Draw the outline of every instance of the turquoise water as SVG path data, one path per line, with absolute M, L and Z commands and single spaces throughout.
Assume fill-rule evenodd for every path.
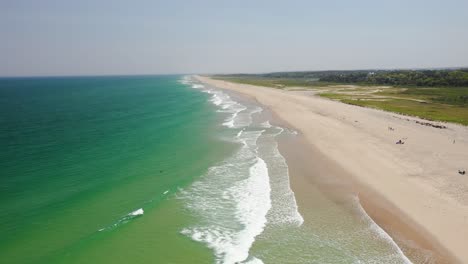
M 311 189 L 309 195 L 317 202 L 305 208 L 299 208 L 294 192 L 290 187 L 288 165 L 278 149 L 278 136 L 294 137 L 297 132 L 270 124 L 268 112 L 254 103 L 227 92 L 200 83 L 189 76 L 125 76 L 119 77 L 88 77 L 0 79 L 0 141 L 2 148 L 0 159 L 0 255 L 4 263 L 312 263 L 409 263 L 396 244 L 364 212 L 356 199 L 351 198 L 345 206 L 330 199 L 318 189 Z
M 0 80 L 0 144 L 2 148 L 0 155 L 0 196 L 0 256 L 9 263 L 49 263 L 50 259 L 62 260 L 69 254 L 86 255 L 89 245 L 99 244 L 102 239 L 111 251 L 119 248 L 124 226 L 111 230 L 115 224 L 120 225 L 132 218 L 125 219 L 126 215 L 140 208 L 144 209 L 148 215 L 159 210 L 169 210 L 174 213 L 178 206 L 167 201 L 171 194 L 190 183 L 214 162 L 224 156 L 230 147 L 215 137 L 217 117 L 207 95 L 179 82 L 180 76 L 151 77 L 101 77 L 5 79 Z M 160 252 L 147 242 L 147 236 L 131 240 L 134 244 L 134 248 L 151 250 L 151 254 L 139 256 L 142 263 Z M 132 228 L 151 229 L 151 223 L 145 223 L 142 216 L 127 224 Z M 122 252 L 116 255 L 121 260 L 132 257 L 131 253 Z M 193 247 L 187 238 L 174 242 L 181 248 L 184 242 Z M 177 222 L 173 227 L 175 233 L 166 236 L 177 236 Z M 98 234 L 102 228 L 107 228 L 107 234 Z M 101 257 L 103 261 L 110 260 L 115 256 Z M 175 221 L 184 217 L 176 215 L 171 217 Z M 162 252 L 168 247 L 161 247 Z

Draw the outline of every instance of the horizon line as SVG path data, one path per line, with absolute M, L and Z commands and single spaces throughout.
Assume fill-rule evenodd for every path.
M 236 72 L 200 73 L 202 72 L 196 73 L 148 73 L 140 74 L 136 73 L 120 74 L 115 74 L 111 73 L 107 74 L 75 74 L 42 75 L 0 75 L 0 79 L 28 78 L 62 78 L 85 77 L 116 77 L 159 76 L 184 75 L 217 75 L 254 74 L 286 73 L 299 72 L 313 72 L 344 71 L 380 71 L 387 70 L 385 71 L 400 70 L 447 70 L 468 69 L 468 66 L 449 66 L 445 67 L 414 67 L 392 68 L 368 68 L 346 69 L 334 69 L 312 70 L 283 70 L 263 72 L 252 72 L 248 73 L 244 72 Z

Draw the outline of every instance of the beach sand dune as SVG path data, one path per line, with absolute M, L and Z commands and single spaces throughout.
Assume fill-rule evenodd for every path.
M 447 263 L 468 263 L 468 174 L 462 175 L 459 171 L 468 170 L 468 127 L 452 124 L 443 124 L 447 128 L 438 128 L 424 124 L 428 121 L 373 109 L 358 107 L 318 97 L 304 91 L 289 91 L 234 83 L 197 76 L 200 81 L 219 88 L 232 90 L 252 98 L 268 108 L 283 121 L 300 132 L 306 142 L 331 161 L 343 168 L 360 186 L 357 191 L 364 207 L 377 223 L 392 235 L 401 234 L 407 238 L 417 240 L 426 248 L 437 251 Z

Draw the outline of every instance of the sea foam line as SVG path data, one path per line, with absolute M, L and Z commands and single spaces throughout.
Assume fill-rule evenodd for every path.
M 136 210 L 131 212 L 120 219 L 116 222 L 110 226 L 103 228 L 102 228 L 98 230 L 99 232 L 103 231 L 107 231 L 115 228 L 123 224 L 125 224 L 137 217 L 143 216 L 144 212 L 143 208 L 140 208 Z
M 194 88 L 212 95 L 209 101 L 219 108 L 218 112 L 230 114 L 222 124 L 227 127 L 233 129 L 240 129 L 233 140 L 241 144 L 241 149 L 231 157 L 221 163 L 210 168 L 205 176 L 199 181 L 194 183 L 189 191 L 181 191 L 179 198 L 187 200 L 187 206 L 202 217 L 202 223 L 188 228 L 184 228 L 181 232 L 194 240 L 205 244 L 214 251 L 217 263 L 264 263 L 259 259 L 249 255 L 250 249 L 254 242 L 256 237 L 262 233 L 271 216 L 268 216 L 272 209 L 271 188 L 268 162 L 276 162 L 283 166 L 279 180 L 280 189 L 276 188 L 278 193 L 281 193 L 279 200 L 275 198 L 275 205 L 281 207 L 276 212 L 276 218 L 271 219 L 278 223 L 288 224 L 292 223 L 302 225 L 303 217 L 299 214 L 294 194 L 290 188 L 287 164 L 279 152 L 274 137 L 284 130 L 279 127 L 273 127 L 267 120 L 260 125 L 260 129 L 251 126 L 253 121 L 252 116 L 264 110 L 260 107 L 247 107 L 235 101 L 227 94 L 219 90 L 211 89 L 204 86 L 192 84 Z M 274 141 L 272 155 L 273 160 L 266 162 L 258 152 L 257 141 L 265 131 L 264 129 L 273 129 L 277 132 L 266 136 Z M 243 176 L 242 168 L 248 165 L 248 177 Z
M 264 131 L 244 131 L 252 122 L 252 115 L 261 111 L 259 107 L 249 109 L 245 106 L 231 99 L 230 96 L 221 91 L 204 88 L 200 90 L 212 95 L 210 101 L 224 112 L 231 114 L 222 125 L 235 129 L 241 128 L 234 140 L 241 144 L 241 148 L 233 155 L 221 163 L 210 168 L 205 176 L 199 181 L 194 183 L 188 192 L 183 192 L 180 196 L 188 201 L 187 206 L 200 216 L 203 223 L 189 228 L 184 228 L 181 232 L 194 240 L 205 244 L 214 251 L 217 263 L 263 263 L 258 259 L 249 255 L 249 251 L 257 236 L 262 233 L 267 221 L 266 216 L 271 207 L 270 190 L 268 170 L 266 162 L 257 155 L 257 140 Z
M 235 155 L 218 165 L 211 167 L 204 179 L 193 184 L 191 191 L 181 194 L 190 202 L 186 205 L 203 219 L 204 224 L 195 227 L 182 229 L 181 233 L 190 237 L 194 240 L 205 244 L 214 251 L 217 263 L 240 263 L 245 261 L 261 263 L 259 259 L 249 256 L 249 251 L 257 236 L 262 233 L 267 222 L 266 216 L 271 207 L 269 175 L 267 166 L 264 160 L 256 156 L 256 141 L 263 131 L 249 131 L 242 134 L 241 139 L 244 143 L 242 147 Z M 244 168 L 247 164 L 248 177 L 245 177 Z
M 236 128 L 243 127 L 248 125 L 252 123 L 251 115 L 262 111 L 263 109 L 259 107 L 254 108 L 250 113 L 246 113 L 245 118 L 237 118 L 240 113 L 248 108 L 232 99 L 229 95 L 222 91 L 208 88 L 204 85 L 199 83 L 195 83 L 192 81 L 186 81 L 191 79 L 189 78 L 185 79 L 184 77 L 185 84 L 189 84 L 192 88 L 200 90 L 211 95 L 209 101 L 220 108 L 217 112 L 222 112 L 230 114 L 224 121 L 221 125 L 231 128 Z
M 224 258 L 224 263 L 235 263 L 239 261 L 243 261 L 247 259 L 249 255 L 248 253 L 250 248 L 255 241 L 255 237 L 262 233 L 267 222 L 266 216 L 271 207 L 270 191 L 271 191 L 267 166 L 264 160 L 258 157 L 257 156 L 257 161 L 249 170 L 249 178 L 241 182 L 237 188 L 233 188 L 232 195 L 237 199 L 236 218 L 246 227 L 238 235 L 238 243 L 236 248 L 231 248 L 230 254 L 226 254 Z
M 362 206 L 357 195 L 354 198 L 354 204 L 356 204 L 356 207 L 358 211 L 362 217 L 365 222 L 369 223 L 369 227 L 377 234 L 383 239 L 389 243 L 395 251 L 402 259 L 405 263 L 409 264 L 413 264 L 412 263 L 393 239 L 390 235 L 386 232 L 370 217 Z
M 276 126 L 271 126 L 268 121 L 267 122 L 261 123 L 260 126 L 265 127 L 270 127 L 271 133 L 265 137 L 265 143 L 261 145 L 265 153 L 264 158 L 268 160 L 268 164 L 271 164 L 270 180 L 272 187 L 272 198 L 273 208 L 269 213 L 268 218 L 271 223 L 277 225 L 290 224 L 298 226 L 303 225 L 304 219 L 300 213 L 294 193 L 290 186 L 289 168 L 284 157 L 283 157 L 279 151 L 276 137 L 285 131 L 283 128 Z

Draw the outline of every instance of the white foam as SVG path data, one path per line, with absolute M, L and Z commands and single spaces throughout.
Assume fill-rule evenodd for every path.
M 225 120 L 222 125 L 223 125 L 229 128 L 233 128 L 242 126 L 246 126 L 243 124 L 237 125 L 237 120 L 236 118 L 240 112 L 245 110 L 248 108 L 243 105 L 231 99 L 229 95 L 220 90 L 211 89 L 206 87 L 202 84 L 195 81 L 189 76 L 184 76 L 180 82 L 187 84 L 191 84 L 192 88 L 199 89 L 202 91 L 211 95 L 209 101 L 220 108 L 217 112 L 222 112 L 230 114 Z M 256 111 L 260 111 L 257 108 Z
M 292 135 L 298 135 L 298 131 L 293 129 L 287 129 L 287 132 Z
M 198 84 L 192 84 L 192 88 L 197 89 L 204 88 L 204 85 Z
M 144 214 L 144 210 L 141 208 L 139 209 L 138 209 L 130 213 L 129 212 L 129 216 L 137 216 L 142 215 Z
M 272 127 L 269 121 L 268 120 L 264 122 L 259 124 L 260 127 L 267 128 L 271 128 Z
M 179 197 L 188 200 L 187 207 L 198 213 L 202 220 L 202 224 L 184 229 L 180 232 L 190 237 L 194 240 L 205 244 L 214 251 L 217 263 L 238 263 L 247 261 L 251 263 L 263 263 L 259 260 L 249 255 L 249 251 L 257 236 L 262 232 L 267 222 L 266 216 L 271 207 L 269 175 L 266 162 L 256 155 L 257 141 L 263 131 L 244 131 L 236 139 L 243 145 L 235 154 L 220 164 L 210 168 L 206 175 L 192 185 L 191 190 L 181 192 Z
M 244 262 L 246 264 L 263 264 L 263 261 L 257 258 L 253 257 L 253 258 Z
M 143 208 L 140 208 L 126 215 L 111 225 L 107 227 L 99 229 L 98 232 L 105 231 L 111 230 L 120 226 L 127 223 L 133 219 L 140 216 L 144 214 L 144 212 Z
M 289 171 L 286 161 L 279 151 L 277 142 L 275 137 L 283 132 L 283 128 L 275 126 L 271 126 L 268 133 L 263 139 L 262 144 L 259 144 L 259 152 L 264 159 L 266 160 L 269 166 L 270 182 L 272 190 L 272 202 L 273 206 L 268 215 L 269 222 L 273 225 L 292 225 L 299 226 L 303 224 L 304 220 L 302 216 L 299 212 L 295 195 L 290 186 Z
M 223 99 L 218 96 L 220 95 L 214 94 L 213 95 L 210 101 L 214 104 L 218 106 L 219 105 L 221 105 L 223 101 L 221 100 Z
M 235 127 L 234 123 L 234 119 L 230 119 L 232 120 L 227 121 L 221 124 L 224 126 L 225 126 L 229 128 L 233 128 Z
M 235 247 L 229 247 L 224 257 L 224 263 L 234 263 L 246 260 L 248 257 L 249 250 L 255 240 L 255 237 L 263 232 L 265 226 L 267 221 L 266 216 L 271 207 L 270 191 L 271 191 L 269 180 L 267 165 L 263 159 L 257 158 L 256 162 L 249 170 L 250 177 L 238 184 L 240 185 L 232 187 L 232 193 L 237 201 L 236 216 L 238 219 L 245 227 L 238 235 Z
M 232 140 L 241 144 L 241 148 L 232 156 L 214 166 L 188 189 L 179 192 L 178 198 L 187 200 L 186 206 L 196 214 L 200 222 L 194 225 L 183 229 L 181 233 L 188 236 L 194 240 L 203 243 L 213 251 L 216 257 L 216 263 L 263 263 L 260 259 L 248 254 L 256 237 L 262 233 L 268 221 L 273 220 L 277 224 L 291 224 L 298 225 L 302 224 L 303 219 L 298 210 L 294 195 L 289 186 L 289 176 L 284 158 L 279 154 L 274 136 L 281 133 L 283 129 L 278 127 L 274 127 L 267 121 L 259 125 L 265 130 L 258 130 L 259 126 L 252 127 L 254 114 L 262 112 L 264 108 L 247 106 L 235 101 L 227 94 L 219 90 L 205 88 L 200 90 L 212 95 L 209 101 L 218 107 L 218 112 L 228 114 L 222 124 L 229 128 L 240 129 Z M 268 143 L 272 149 L 268 149 L 268 161 L 259 153 L 257 141 L 267 129 Z M 269 169 L 270 164 L 275 170 L 280 166 L 279 175 L 275 181 L 270 180 Z M 271 184 L 275 184 L 275 193 L 279 198 L 272 198 L 272 188 Z M 272 199 L 275 203 L 278 208 L 272 208 Z M 276 212 L 271 216 L 272 211 Z
M 226 113 L 230 115 L 223 121 L 222 125 L 230 128 L 237 128 L 244 127 L 250 125 L 252 121 L 251 118 L 252 114 L 257 113 L 262 111 L 263 109 L 259 107 L 249 109 L 244 105 L 240 103 L 233 100 L 229 95 L 224 92 L 220 90 L 210 89 L 202 89 L 202 91 L 211 94 L 210 102 L 219 107 L 217 112 Z
M 263 108 L 262 108 L 258 106 L 257 106 L 253 109 L 252 114 L 259 113 L 263 111 Z
M 229 126 L 231 124 L 227 122 L 226 123 L 227 126 L 231 128 L 236 128 L 247 127 L 251 125 L 253 121 L 253 115 L 261 112 L 264 110 L 260 107 L 248 107 L 238 104 L 241 106 L 235 109 L 238 111 L 234 114 L 233 114 L 229 121 L 232 119 L 233 121 L 233 125 Z
M 266 216 L 271 207 L 269 179 L 268 172 L 265 161 L 260 158 L 256 158 L 256 162 L 249 168 L 249 177 L 235 184 L 227 190 L 227 195 L 223 198 L 235 201 L 235 207 L 234 216 L 237 221 L 243 228 L 239 230 L 232 229 L 223 225 L 223 223 L 213 224 L 209 226 L 183 229 L 180 233 L 190 236 L 193 240 L 207 244 L 209 248 L 213 249 L 217 258 L 217 263 L 230 264 L 239 263 L 248 260 L 246 263 L 263 263 L 259 259 L 252 257 L 249 260 L 249 251 L 257 236 L 262 233 L 267 221 Z
M 166 190 L 163 194 L 164 195 L 166 195 L 169 191 L 170 190 Z
M 237 133 L 236 138 L 240 138 L 244 130 L 243 128 L 242 130 L 241 130 Z
M 181 83 L 187 85 L 192 83 L 192 77 L 190 76 L 185 76 L 180 80 L 178 81 Z

